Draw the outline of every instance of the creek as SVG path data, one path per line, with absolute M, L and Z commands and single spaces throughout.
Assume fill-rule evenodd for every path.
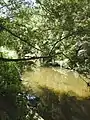
M 39 67 L 34 70 L 32 71 L 26 71 L 23 76 L 23 80 L 24 80 L 23 84 L 24 84 L 29 88 L 31 88 L 36 91 L 40 90 L 41 89 L 37 89 L 41 86 L 41 87 L 44 86 L 57 91 L 67 91 L 65 92 L 69 91 L 72 91 L 81 96 L 88 94 L 88 91 L 87 86 L 85 82 L 83 80 L 79 75 L 77 72 L 72 71 L 65 69 L 62 68 L 61 70 L 58 66 L 57 68 L 55 67 L 56 68 L 52 67 Z M 84 78 L 86 81 L 88 80 Z

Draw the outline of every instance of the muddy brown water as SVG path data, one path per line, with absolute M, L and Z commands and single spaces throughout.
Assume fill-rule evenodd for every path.
M 38 68 L 33 71 L 26 71 L 23 75 L 23 84 L 27 86 L 28 88 L 33 90 L 36 94 L 39 93 L 41 94 L 41 99 L 43 102 L 44 106 L 38 107 L 38 112 L 40 116 L 46 120 L 90 120 L 90 98 L 85 96 L 89 96 L 90 93 L 85 82 L 83 81 L 77 72 L 72 71 L 64 69 L 56 68 L 50 68 L 44 67 L 46 68 L 40 67 L 42 68 Z M 75 94 L 70 95 L 65 93 L 69 93 L 71 91 L 75 93 Z M 86 81 L 88 80 L 84 78 Z
M 72 71 L 65 69 L 55 68 L 42 67 L 38 68 L 33 71 L 26 71 L 23 76 L 23 81 L 24 79 L 23 83 L 28 87 L 34 88 L 35 90 L 39 90 L 37 89 L 39 85 L 40 86 L 45 86 L 51 89 L 53 89 L 57 91 L 68 91 L 72 90 L 73 91 L 77 94 L 81 96 L 82 96 L 86 95 L 85 96 L 89 94 L 89 91 L 86 84 L 83 80 L 79 75 L 77 72 Z M 84 79 L 87 81 L 88 81 L 85 77 Z

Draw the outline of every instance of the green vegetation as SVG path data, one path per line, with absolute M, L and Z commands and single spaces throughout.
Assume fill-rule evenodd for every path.
M 30 104 L 28 107 L 28 102 L 25 96 L 29 93 L 34 94 L 32 90 L 28 90 L 28 85 L 27 87 L 22 84 L 21 77 L 25 70 L 29 70 L 36 69 L 37 66 L 45 66 L 62 67 L 76 71 L 81 74 L 89 80 L 90 68 L 90 4 L 89 0 L 35 0 L 37 1 L 31 0 L 1 0 L 0 3 L 0 89 L 0 119 L 3 120 L 9 119 L 14 120 L 33 120 L 38 119 L 34 116 L 36 112 L 46 120 L 49 119 L 54 120 L 81 120 L 90 119 L 89 112 L 89 108 L 88 100 L 82 100 L 79 102 L 76 97 L 71 106 L 77 103 L 77 106 L 80 102 L 81 106 L 80 109 L 76 108 L 75 114 L 77 110 L 77 117 L 73 116 L 73 110 L 67 109 L 63 107 L 69 108 L 68 101 L 74 100 L 68 96 L 70 95 L 65 94 L 60 96 L 65 96 L 61 98 L 62 102 L 62 107 L 58 105 L 59 104 L 58 99 L 59 94 L 54 93 L 50 89 L 50 94 L 52 97 L 46 104 L 46 107 L 41 105 L 43 107 L 34 110 L 34 109 Z M 51 117 L 53 114 L 51 111 L 52 107 L 50 106 L 57 107 L 59 111 L 64 111 L 63 116 L 59 117 L 55 115 L 55 118 Z M 53 101 L 55 97 L 55 102 L 58 102 L 55 106 L 51 105 L 51 103 L 49 107 L 49 103 L 52 98 Z M 44 91 L 49 91 L 48 87 L 42 90 Z M 72 110 L 72 118 L 68 115 Z M 44 110 L 48 111 L 43 115 Z M 89 88 L 90 84 L 86 83 Z M 43 100 L 47 100 L 42 96 Z M 85 106 L 83 107 L 82 106 L 85 102 Z M 45 117 L 46 115 L 50 115 L 46 118 Z M 87 111 L 83 108 L 86 107 Z M 50 111 L 51 113 L 46 113 Z M 83 117 L 83 112 L 85 113 Z M 74 109 L 75 105 L 74 107 L 71 109 Z M 63 105 L 64 101 L 64 107 Z M 48 93 L 47 94 L 48 97 Z

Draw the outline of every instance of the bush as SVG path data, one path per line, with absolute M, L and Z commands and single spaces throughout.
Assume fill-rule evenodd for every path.
M 0 111 L 2 111 L 2 113 L 0 113 L 0 116 L 2 120 L 4 116 L 8 119 L 13 120 L 26 120 L 31 117 L 29 116 L 33 114 L 34 117 L 35 111 L 32 111 L 32 113 L 30 113 L 31 109 L 30 106 L 31 108 L 30 104 L 28 107 L 28 101 L 26 97 L 26 92 L 24 91 L 26 91 L 23 85 L 22 84 L 20 76 L 20 72 L 18 68 L 18 65 L 15 63 L 11 62 L 7 63 L 9 62 L 0 62 Z M 28 114 L 28 118 L 26 117 Z

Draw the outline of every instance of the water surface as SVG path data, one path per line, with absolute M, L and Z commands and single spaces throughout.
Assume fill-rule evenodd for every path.
M 33 89 L 34 90 L 40 90 L 38 89 L 40 85 L 41 86 L 45 86 L 51 89 L 55 89 L 54 90 L 62 92 L 63 91 L 71 91 L 71 90 L 75 92 L 76 93 L 81 96 L 89 94 L 89 91 L 86 84 L 82 79 L 77 72 L 74 72 L 66 69 L 54 68 L 41 67 L 36 69 L 34 70 L 36 71 L 28 71 L 24 73 L 23 77 L 24 81 L 23 83 L 28 87 Z M 87 79 L 86 80 L 87 82 Z

